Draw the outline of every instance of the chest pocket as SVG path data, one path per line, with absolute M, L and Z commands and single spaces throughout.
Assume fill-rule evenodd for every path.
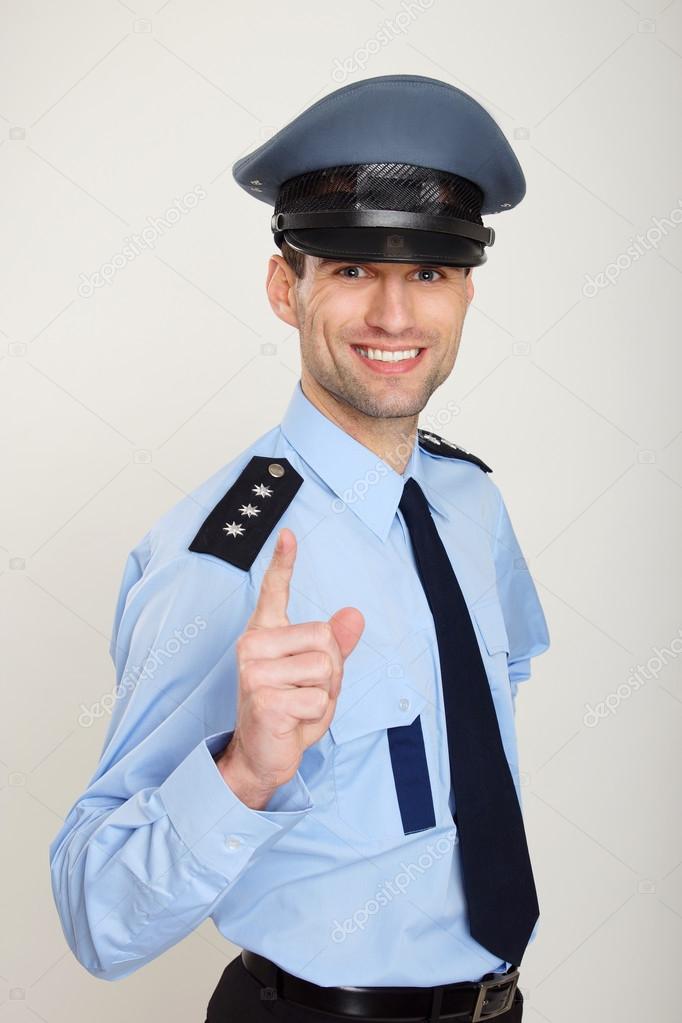
M 395 644 L 395 655 L 388 659 L 378 657 L 370 642 L 357 648 L 348 660 L 334 718 L 329 729 L 334 743 L 333 772 L 337 813 L 350 841 L 369 852 L 394 844 L 406 834 L 434 826 L 435 822 L 421 716 L 432 700 L 433 679 L 428 667 L 431 662 L 427 642 L 428 630 L 418 630 Z
M 510 643 L 500 603 L 496 600 L 479 605 L 474 605 L 471 610 L 478 637 L 479 645 L 491 688 L 510 689 L 508 662 Z

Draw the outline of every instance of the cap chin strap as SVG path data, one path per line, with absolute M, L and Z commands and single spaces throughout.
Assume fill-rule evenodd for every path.
M 276 234 L 289 230 L 312 228 L 383 227 L 411 229 L 450 234 L 472 239 L 488 246 L 493 246 L 495 235 L 494 229 L 460 219 L 403 211 L 381 210 L 356 210 L 354 211 L 324 211 L 274 214 L 271 219 L 271 231 Z

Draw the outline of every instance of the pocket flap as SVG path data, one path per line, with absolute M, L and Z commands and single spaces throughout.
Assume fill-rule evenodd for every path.
M 504 651 L 509 654 L 510 644 L 502 610 L 498 600 L 480 605 L 474 605 L 471 610 L 477 624 L 487 650 L 490 655 Z
M 385 669 L 372 679 L 369 685 L 347 686 L 344 678 L 334 717 L 328 728 L 335 743 L 343 743 L 378 730 L 411 724 L 420 713 L 426 702 L 426 696 L 415 688 L 414 681 L 405 677 L 393 679 Z
M 334 717 L 328 729 L 336 743 L 344 743 L 374 731 L 411 724 L 422 711 L 430 696 L 432 677 L 427 664 L 420 660 L 424 652 L 428 652 L 428 637 L 425 630 L 419 630 L 396 644 L 391 658 L 383 657 L 374 650 L 356 648 L 347 661 Z

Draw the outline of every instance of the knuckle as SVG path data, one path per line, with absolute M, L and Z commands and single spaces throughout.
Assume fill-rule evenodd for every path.
M 332 638 L 332 629 L 328 622 L 320 621 L 314 623 L 314 634 L 316 643 L 322 646 L 327 646 Z
M 249 659 L 251 640 L 250 634 L 248 632 L 240 634 L 236 642 L 235 647 L 238 659 L 240 663 Z
M 252 693 L 252 701 L 255 709 L 259 715 L 264 716 L 271 712 L 272 708 L 272 692 L 266 688 L 261 688 Z
M 316 660 L 316 670 L 319 675 L 324 678 L 330 678 L 334 669 L 333 661 L 329 654 L 325 651 L 319 651 Z
M 240 685 L 243 692 L 250 693 L 255 691 L 258 685 L 260 675 L 258 662 L 254 661 L 248 661 L 240 671 Z
M 315 709 L 324 712 L 328 706 L 329 698 L 327 693 L 323 690 L 318 689 L 316 692 L 316 697 L 314 701 Z

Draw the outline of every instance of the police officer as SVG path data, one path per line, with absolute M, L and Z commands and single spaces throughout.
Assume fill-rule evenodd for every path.
M 250 1020 L 521 1020 L 519 964 L 537 929 L 539 909 L 521 811 L 514 712 L 518 683 L 530 677 L 530 660 L 550 645 L 544 614 L 490 466 L 438 432 L 417 428 L 418 414 L 452 370 L 473 288 L 471 270 L 484 262 L 495 235 L 481 217 L 515 206 L 526 191 L 522 170 L 494 119 L 473 98 L 443 82 L 410 74 L 372 78 L 341 88 L 313 105 L 232 169 L 239 186 L 274 208 L 270 228 L 283 253 L 270 259 L 266 291 L 275 314 L 300 330 L 302 367 L 283 419 L 156 522 L 128 556 L 116 609 L 110 653 L 116 666 L 116 697 L 98 768 L 50 847 L 53 890 L 68 944 L 89 973 L 111 980 L 127 976 L 182 939 L 208 917 L 243 952 L 227 966 L 208 1004 L 208 1023 Z

